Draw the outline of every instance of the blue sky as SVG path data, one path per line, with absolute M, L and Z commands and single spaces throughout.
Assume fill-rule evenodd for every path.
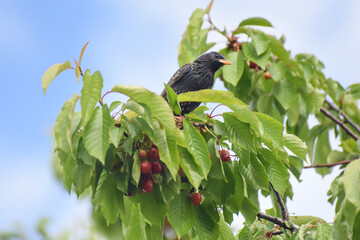
M 81 85 L 76 83 L 73 71 L 66 71 L 51 84 L 45 98 L 41 86 L 41 77 L 45 70 L 51 65 L 78 57 L 82 47 L 87 41 L 91 41 L 83 58 L 82 66 L 93 71 L 100 70 L 104 79 L 104 92 L 118 83 L 140 85 L 160 94 L 163 86 L 177 69 L 177 48 L 192 12 L 197 7 L 205 8 L 210 1 L 177 0 L 131 1 L 89 1 L 1 0 L 0 5 L 0 57 L 2 103 L 0 122 L 0 161 L 1 165 L 0 186 L 1 191 L 0 206 L 0 231 L 11 229 L 17 221 L 22 223 L 30 236 L 36 237 L 34 226 L 38 219 L 45 216 L 51 218 L 51 230 L 54 234 L 77 223 L 86 223 L 90 209 L 87 200 L 77 200 L 74 194 L 69 195 L 53 177 L 51 166 L 52 139 L 51 134 L 52 128 L 63 103 L 75 93 L 79 93 Z M 291 50 L 292 55 L 303 52 L 315 54 L 326 66 L 325 74 L 339 81 L 344 86 L 359 82 L 358 59 L 360 52 L 360 4 L 357 0 L 345 1 L 326 0 L 312 1 L 289 1 L 281 0 L 267 1 L 263 0 L 255 1 L 215 0 L 211 14 L 213 22 L 221 29 L 225 24 L 229 30 L 236 27 L 241 20 L 250 17 L 260 16 L 268 19 L 277 29 L 269 31 L 278 36 L 285 34 L 287 41 L 285 47 Z M 300 185 L 294 184 L 295 200 L 289 203 L 290 213 L 322 216 L 330 222 L 334 214 L 333 208 L 325 202 L 325 196 L 332 177 L 322 179 L 311 170 L 306 170 L 303 176 L 304 182 Z M 223 41 L 216 33 L 210 35 L 210 40 Z M 214 49 L 221 49 L 224 44 L 218 44 Z M 219 81 L 214 88 L 223 88 Z

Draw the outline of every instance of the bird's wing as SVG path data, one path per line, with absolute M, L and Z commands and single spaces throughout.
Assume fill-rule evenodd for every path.
M 192 62 L 184 65 L 176 71 L 167 84 L 171 87 L 177 82 L 190 70 Z M 166 88 L 162 91 L 161 96 L 166 97 Z

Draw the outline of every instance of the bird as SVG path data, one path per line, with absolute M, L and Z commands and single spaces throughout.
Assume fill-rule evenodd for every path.
M 178 94 L 193 91 L 197 91 L 205 89 L 212 89 L 214 82 L 214 73 L 224 65 L 231 65 L 232 63 L 224 58 L 224 56 L 217 52 L 213 51 L 199 56 L 194 62 L 186 64 L 179 68 L 171 78 L 167 84 L 173 89 L 176 94 Z M 187 114 L 195 110 L 202 102 L 181 102 L 180 105 L 181 111 L 181 115 Z M 167 93 L 166 88 L 162 91 L 161 96 L 167 100 Z

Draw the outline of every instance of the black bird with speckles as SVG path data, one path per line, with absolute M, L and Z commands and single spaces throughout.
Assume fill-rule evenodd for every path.
M 186 64 L 177 70 L 168 83 L 169 86 L 178 94 L 187 92 L 192 91 L 196 91 L 204 89 L 209 89 L 213 87 L 214 81 L 214 75 L 217 70 L 224 65 L 231 65 L 231 62 L 227 61 L 220 53 L 216 52 L 211 52 L 202 55 L 197 58 L 193 63 Z M 191 112 L 197 108 L 201 103 L 199 102 L 181 102 L 180 105 L 182 111 L 181 114 L 186 114 Z M 165 88 L 160 95 L 167 100 L 167 92 Z

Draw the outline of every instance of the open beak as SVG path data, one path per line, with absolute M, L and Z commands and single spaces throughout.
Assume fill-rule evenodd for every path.
M 224 59 L 220 59 L 219 62 L 223 63 L 225 65 L 232 65 L 232 63 L 231 62 Z

